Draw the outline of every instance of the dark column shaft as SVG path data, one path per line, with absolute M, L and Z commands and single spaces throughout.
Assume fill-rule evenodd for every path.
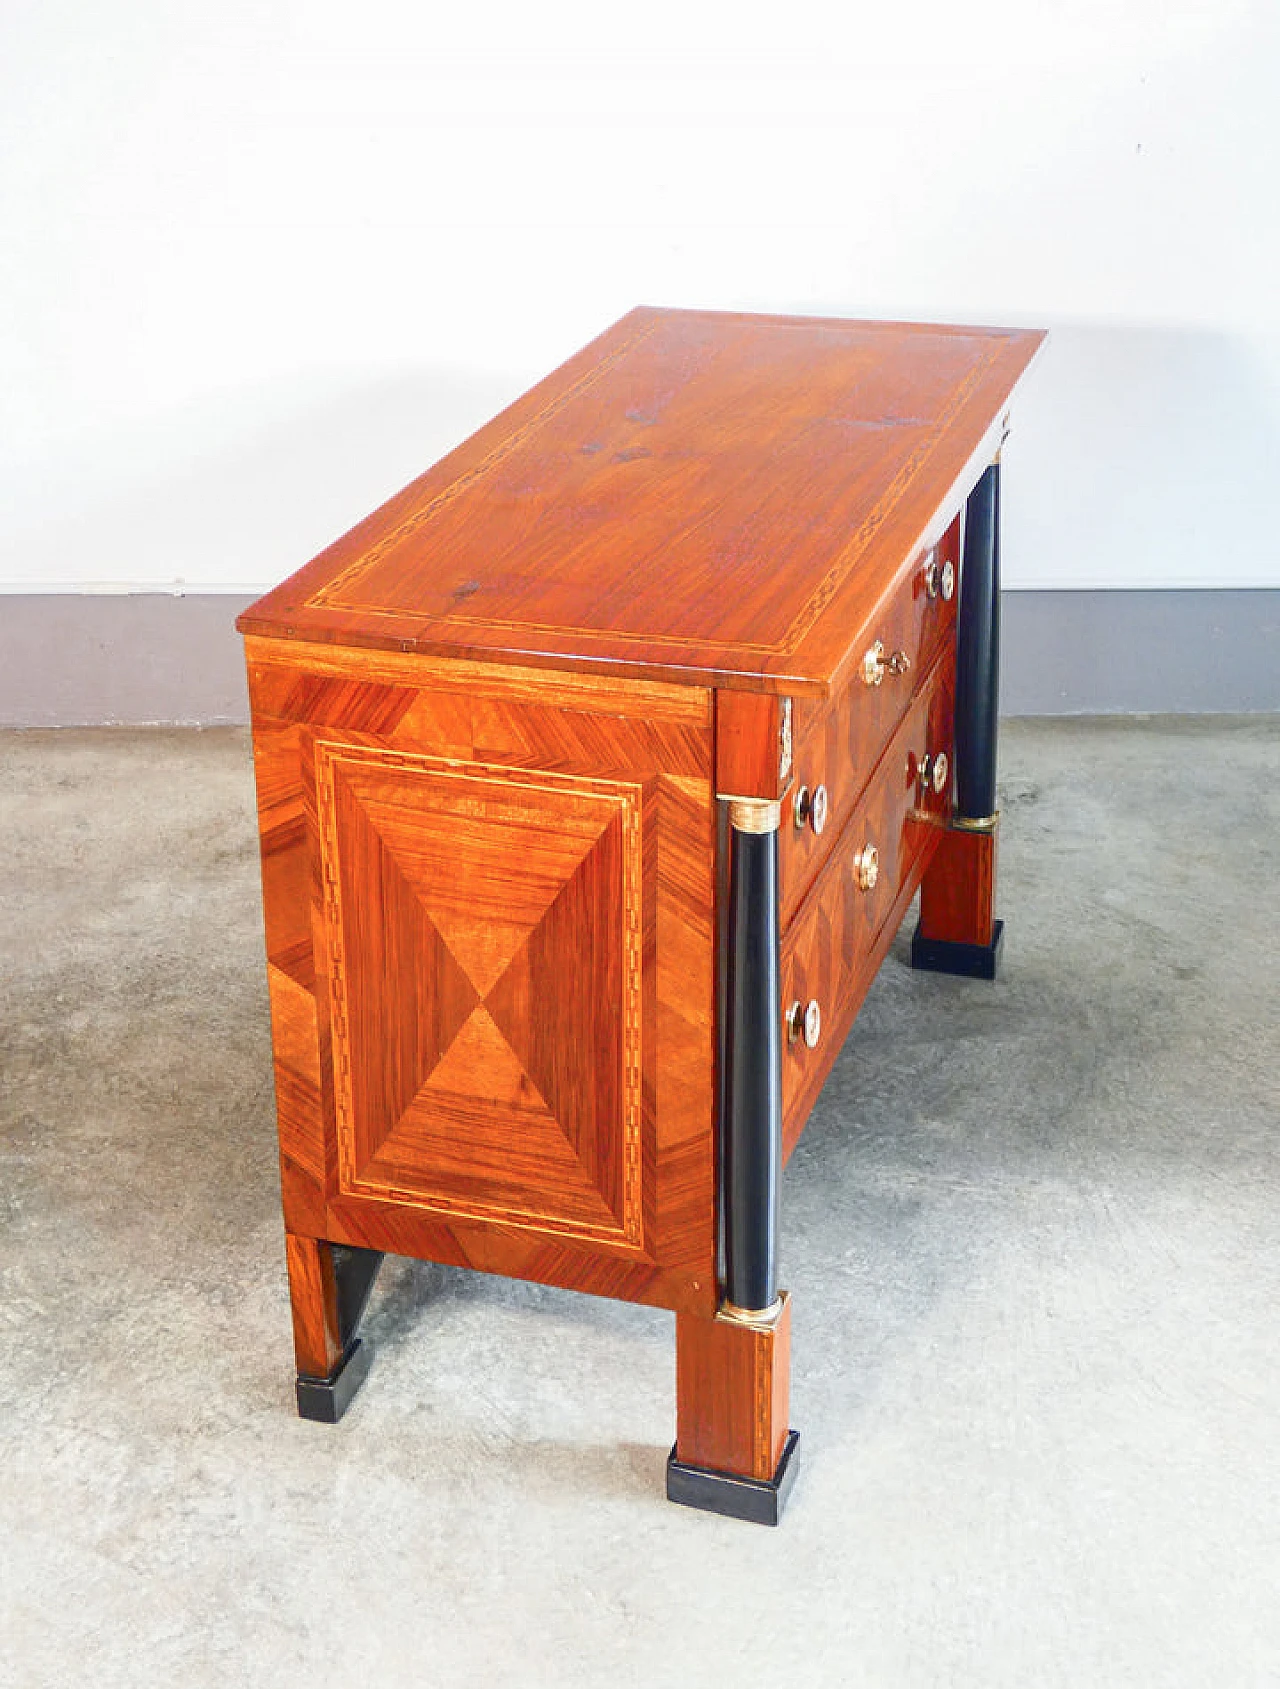
M 967 499 L 958 616 L 955 716 L 956 814 L 965 819 L 985 819 L 995 812 L 1000 607 L 999 526 L 999 463 L 991 464 Z
M 781 1029 L 776 830 L 755 834 L 730 826 L 726 1066 L 722 1131 L 724 1170 L 726 1294 L 728 1301 L 745 1310 L 769 1308 L 777 1298 L 776 1250 L 781 1149 Z

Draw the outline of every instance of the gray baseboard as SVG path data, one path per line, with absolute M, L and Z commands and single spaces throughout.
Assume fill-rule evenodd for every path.
M 0 726 L 36 727 L 149 723 L 207 725 L 246 722 L 249 714 L 241 640 L 234 630 L 234 619 L 252 598 L 225 594 L 146 594 L 0 595 Z
M 1280 711 L 1280 589 L 1204 591 L 1014 591 L 1003 596 L 1002 711 L 1010 715 Z M 233 620 L 249 599 L 227 595 L 0 595 L 0 726 L 37 727 L 71 725 L 162 723 L 210 725 L 248 720 L 241 644 Z
M 1280 589 L 1223 590 L 1006 591 L 1002 599 L 1002 713 L 1013 715 L 1258 712 L 1280 710 Z

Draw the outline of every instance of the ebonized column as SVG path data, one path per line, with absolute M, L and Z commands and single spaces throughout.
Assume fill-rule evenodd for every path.
M 714 1318 L 677 1313 L 677 1440 L 667 1464 L 667 1496 L 679 1504 L 759 1523 L 777 1525 L 794 1480 L 798 1434 L 789 1428 L 790 1299 L 778 1291 L 776 1261 L 782 1138 L 781 1065 L 782 1058 L 778 899 L 778 800 L 731 797 L 728 804 L 727 914 L 722 939 L 727 951 L 723 1015 L 721 1118 L 724 1297 Z
M 740 799 L 730 803 L 730 830 L 725 1106 L 723 1126 L 726 1301 L 737 1309 L 758 1312 L 772 1308 L 778 1297 L 776 1259 L 781 1151 L 781 1030 L 778 905 L 778 802 Z
M 999 518 L 1000 465 L 997 459 L 986 470 L 967 499 L 957 628 L 954 745 L 954 806 L 949 828 L 942 834 L 921 885 L 920 919 L 912 941 L 911 960 L 914 968 L 993 980 L 997 972 L 1004 928 L 994 915 L 997 818 L 996 807 L 1000 591 Z
M 995 814 L 999 657 L 1000 593 L 999 521 L 1000 464 L 997 460 L 988 467 L 967 500 L 958 611 L 955 716 L 955 814 L 964 821 L 986 821 Z

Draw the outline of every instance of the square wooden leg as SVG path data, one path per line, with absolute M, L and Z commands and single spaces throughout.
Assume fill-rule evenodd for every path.
M 796 1433 L 788 1429 L 790 1352 L 790 1297 L 784 1292 L 775 1313 L 759 1316 L 719 1313 L 713 1319 L 677 1314 L 677 1441 L 668 1463 L 667 1494 L 673 1501 L 756 1522 L 777 1524 L 794 1478 Z
M 994 905 L 998 822 L 994 819 L 980 830 L 953 825 L 944 832 L 922 883 L 919 921 L 912 943 L 912 967 L 992 980 L 996 976 L 1004 924 L 994 918 Z
M 285 1234 L 297 1370 L 296 1393 L 300 1417 L 333 1424 L 341 1418 L 369 1371 L 370 1355 L 357 1336 L 358 1325 L 382 1259 L 380 1252 L 346 1247 L 291 1233 Z

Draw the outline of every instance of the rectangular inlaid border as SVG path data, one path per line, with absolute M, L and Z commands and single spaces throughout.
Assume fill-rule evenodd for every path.
M 641 785 L 388 750 L 317 738 L 314 742 L 315 783 L 331 1025 L 340 1194 L 401 1203 L 443 1216 L 491 1223 L 578 1240 L 623 1245 L 640 1252 L 645 1248 L 643 1213 L 641 828 Z M 571 1222 L 533 1210 L 424 1194 L 359 1179 L 350 1151 L 354 1131 L 345 963 L 334 784 L 335 769 L 342 764 L 400 768 L 462 782 L 477 781 L 563 795 L 589 795 L 614 800 L 621 808 L 623 836 L 623 1002 L 622 1006 L 623 1220 L 618 1229 Z
M 792 656 L 850 575 L 911 480 L 939 446 L 952 423 L 992 365 L 1007 349 L 1007 336 L 986 343 L 981 356 L 952 390 L 932 429 L 909 454 L 862 523 L 802 605 L 783 638 L 772 643 L 717 639 L 709 636 L 672 635 L 476 616 L 454 609 L 447 618 L 449 627 L 469 626 L 519 634 L 562 635 L 584 640 L 640 640 L 646 645 L 746 652 L 763 657 Z M 367 604 L 342 594 L 341 589 L 354 585 L 393 547 L 424 524 L 435 511 L 447 505 L 594 382 L 653 331 L 657 318 L 629 337 L 576 382 L 500 442 L 483 459 L 402 520 L 398 526 L 305 601 L 308 609 L 324 608 L 402 621 L 405 609 Z M 940 334 L 963 332 L 936 325 Z

